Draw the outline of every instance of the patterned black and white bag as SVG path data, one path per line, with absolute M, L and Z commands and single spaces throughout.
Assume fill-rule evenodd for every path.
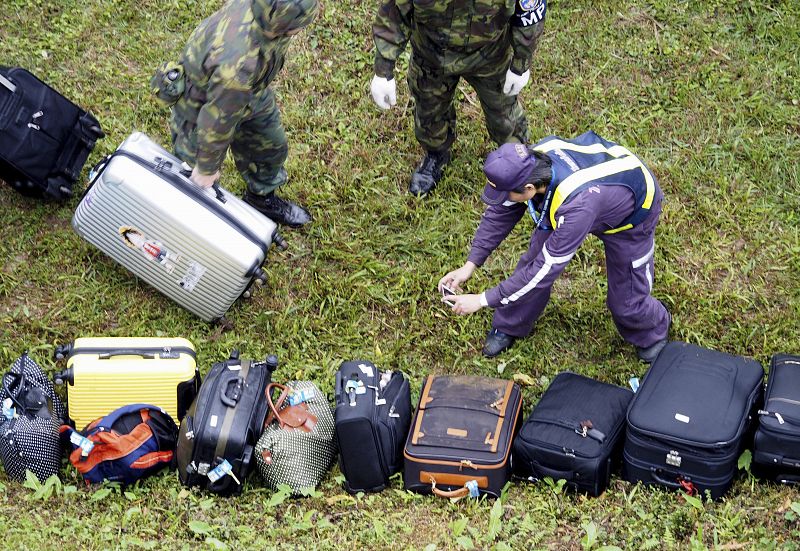
M 56 393 L 52 384 L 39 366 L 25 353 L 15 362 L 7 373 L 3 375 L 0 387 L 0 403 L 2 403 L 2 415 L 0 419 L 0 457 L 9 478 L 19 481 L 24 481 L 26 477 L 26 469 L 32 471 L 41 482 L 58 472 L 61 462 L 59 428 L 66 416 L 66 409 Z
M 295 496 L 301 494 L 302 490 L 316 488 L 336 459 L 337 448 L 333 412 L 325 396 L 312 382 L 296 381 L 285 385 L 271 384 L 267 387 L 266 396 L 270 411 L 265 423 L 265 430 L 256 445 L 256 460 L 259 473 L 269 488 L 276 490 L 283 484 L 288 485 Z M 274 402 L 271 394 L 274 389 L 281 390 L 280 397 Z

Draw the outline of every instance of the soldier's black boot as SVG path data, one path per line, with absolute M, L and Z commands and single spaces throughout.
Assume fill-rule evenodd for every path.
M 437 184 L 440 180 L 442 176 L 444 168 L 450 160 L 450 153 L 448 149 L 440 152 L 433 151 L 429 151 L 412 175 L 409 190 L 410 194 L 420 197 L 427 195 Z
M 312 221 L 310 213 L 304 208 L 290 201 L 281 198 L 272 193 L 265 195 L 259 195 L 246 191 L 244 197 L 244 201 L 275 222 L 279 224 L 288 226 L 294 228 L 300 227 Z

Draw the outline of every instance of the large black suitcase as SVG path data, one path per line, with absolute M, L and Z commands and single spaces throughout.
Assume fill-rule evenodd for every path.
M 52 88 L 24 69 L 0 67 L 0 178 L 23 194 L 62 200 L 72 195 L 72 188 L 97 140 L 104 136 L 99 123 L 95 117 L 80 108 Z
M 566 480 L 568 487 L 597 496 L 606 490 L 612 471 L 619 466 L 627 409 L 633 395 L 630 390 L 598 381 L 570 372 L 562 372 L 555 377 L 522 427 L 512 447 L 514 475 L 534 481 L 547 477 Z
M 403 462 L 402 451 L 411 420 L 410 384 L 400 371 L 380 371 L 372 362 L 360 360 L 344 362 L 336 373 L 335 390 L 335 425 L 340 454 L 340 468 L 345 477 L 344 487 L 349 493 L 380 491 L 389 484 L 389 477 L 402 469 Z
M 188 486 L 199 486 L 221 495 L 229 495 L 241 492 L 243 482 L 253 466 L 253 450 L 262 431 L 268 407 L 265 397 L 266 386 L 271 382 L 271 374 L 277 367 L 277 359 L 272 355 L 264 362 L 240 360 L 238 352 L 234 351 L 228 360 L 214 364 L 204 380 L 197 397 L 181 423 L 177 448 L 178 475 L 182 483 Z
M 477 376 L 430 376 L 425 379 L 419 404 L 406 442 L 404 454 L 404 484 L 406 489 L 422 493 L 432 493 L 444 497 L 477 496 L 484 494 L 493 497 L 499 497 L 504 486 L 511 479 L 511 441 L 519 428 L 522 400 L 519 387 L 511 381 Z
M 753 462 L 754 472 L 762 477 L 771 479 L 779 483 L 800 484 L 800 356 L 783 354 L 777 354 L 772 357 L 767 382 L 763 409 L 759 411 L 759 424 L 754 437 Z
M 627 432 L 623 454 L 623 473 L 626 481 L 658 484 L 675 489 L 682 488 L 689 492 L 708 490 L 714 499 L 721 497 L 730 486 L 737 471 L 737 460 L 750 436 L 751 423 L 762 398 L 763 367 L 757 361 L 678 342 L 672 342 L 665 347 L 647 373 L 627 412 Z

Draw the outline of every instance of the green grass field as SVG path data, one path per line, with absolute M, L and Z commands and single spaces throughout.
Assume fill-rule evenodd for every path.
M 235 329 L 223 332 L 202 322 L 140 282 L 74 234 L 69 223 L 78 198 L 63 205 L 40 204 L 0 187 L 0 363 L 7 367 L 24 349 L 51 371 L 53 346 L 81 336 L 185 336 L 196 344 L 202 371 L 237 347 L 249 358 L 277 352 L 282 362 L 278 379 L 311 378 L 329 393 L 339 362 L 359 356 L 407 373 L 417 393 L 424 374 L 463 373 L 505 377 L 526 374 L 533 384 L 524 387 L 526 413 L 556 373 L 567 369 L 621 385 L 645 372 L 631 348 L 621 340 L 605 307 L 605 271 L 601 243 L 590 237 L 555 286 L 552 301 L 533 333 L 498 361 L 479 356 L 490 312 L 457 319 L 440 302 L 434 287 L 441 275 L 463 263 L 481 212 L 482 161 L 492 149 L 474 92 L 463 83 L 458 98 L 459 136 L 447 177 L 427 201 L 406 194 L 407 179 L 420 154 L 412 129 L 412 106 L 404 79 L 408 57 L 399 65 L 399 106 L 382 114 L 369 99 L 373 47 L 370 27 L 376 1 L 327 2 L 317 22 L 293 42 L 288 63 L 275 84 L 291 143 L 287 195 L 309 206 L 317 221 L 305 231 L 285 231 L 290 250 L 270 253 L 270 286 L 228 312 Z M 632 149 L 654 169 L 667 197 L 657 237 L 655 293 L 675 314 L 671 337 L 767 361 L 777 351 L 800 353 L 800 106 L 800 5 L 795 1 L 550 0 L 546 28 L 523 99 L 535 140 L 552 133 L 569 137 L 591 129 Z M 448 501 L 405 493 L 399 478 L 382 494 L 351 497 L 343 492 L 338 468 L 310 498 L 294 499 L 266 490 L 252 477 L 240 498 L 222 499 L 181 488 L 173 471 L 130 488 L 86 488 L 71 467 L 64 466 L 60 484 L 30 489 L 0 476 L 0 538 L 6 548 L 185 548 L 424 549 L 630 548 L 798 549 L 800 538 L 800 494 L 797 489 L 760 484 L 745 470 L 724 501 L 712 503 L 614 480 L 603 497 L 592 499 L 562 492 L 558 484 L 513 484 L 500 501 Z M 222 3 L 218 0 L 1 0 L 0 64 L 25 66 L 99 117 L 108 135 L 89 160 L 93 165 L 136 128 L 167 144 L 167 112 L 149 96 L 148 78 L 156 64 L 176 57 L 194 26 Z M 470 283 L 469 290 L 480 291 L 509 274 L 528 241 L 530 225 L 522 224 Z M 229 158 L 222 184 L 238 193 L 244 189 Z

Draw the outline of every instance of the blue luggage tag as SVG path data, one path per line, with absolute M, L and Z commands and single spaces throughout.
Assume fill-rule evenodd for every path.
M 241 483 L 238 479 L 233 473 L 232 466 L 225 458 L 220 464 L 210 471 L 209 471 L 207 475 L 211 482 L 213 483 L 220 479 L 226 475 L 230 475 L 234 480 L 237 484 L 241 485 Z
M 629 384 L 634 393 L 638 392 L 639 386 L 639 378 L 637 377 L 631 377 L 629 380 Z
M 469 491 L 469 496 L 472 498 L 479 498 L 480 494 L 477 481 L 475 480 L 470 480 L 464 485 Z
M 70 436 L 70 442 L 77 446 L 81 449 L 81 457 L 83 458 L 87 457 L 94 447 L 94 443 L 90 440 L 79 433 L 73 430 Z
M 303 402 L 309 401 L 315 397 L 315 393 L 313 388 L 309 388 L 301 391 L 294 391 L 290 394 L 288 399 L 290 406 L 295 406 Z

